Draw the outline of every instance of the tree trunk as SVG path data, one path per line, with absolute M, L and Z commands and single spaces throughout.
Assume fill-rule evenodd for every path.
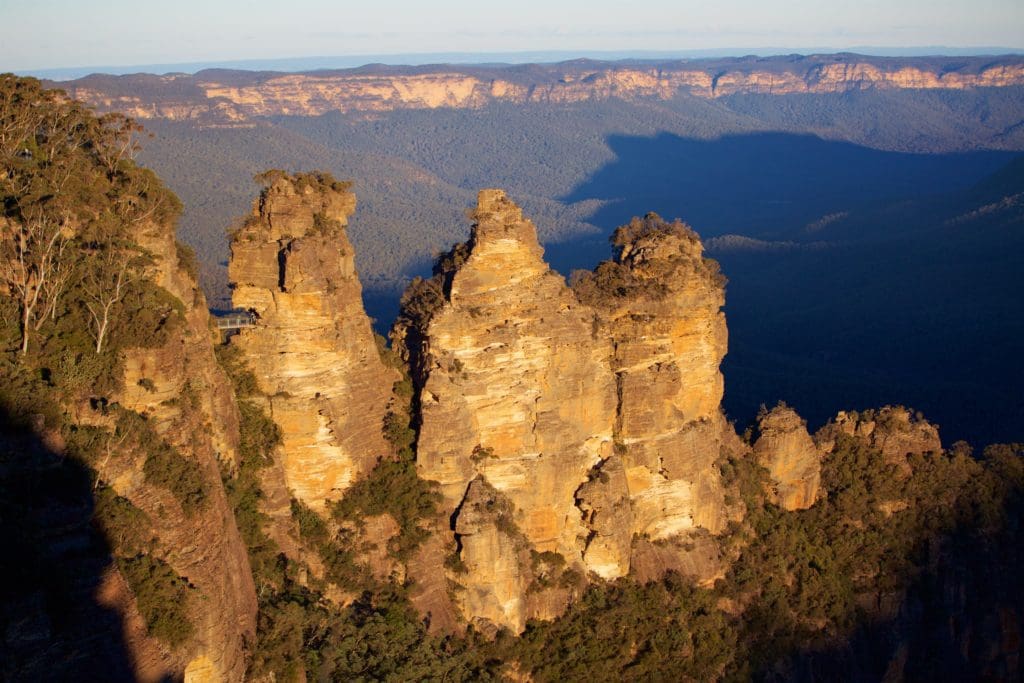
M 29 342 L 31 309 L 26 302 L 23 304 L 22 321 L 22 344 L 21 351 L 22 355 L 28 354 L 27 353 Z
M 104 308 L 104 312 L 102 322 L 98 329 L 96 351 L 97 355 L 101 354 L 104 339 L 109 320 L 109 306 Z

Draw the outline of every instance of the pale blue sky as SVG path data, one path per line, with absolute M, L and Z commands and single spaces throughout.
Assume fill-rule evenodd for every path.
M 1024 0 L 720 0 L 716 2 L 683 0 L 519 0 L 497 3 L 457 0 L 361 0 L 354 2 L 319 0 L 100 0 L 0 0 L 0 71 L 95 65 L 124 65 L 313 56 L 445 52 L 681 50 L 770 46 L 792 48 L 870 46 L 989 46 L 1024 47 Z

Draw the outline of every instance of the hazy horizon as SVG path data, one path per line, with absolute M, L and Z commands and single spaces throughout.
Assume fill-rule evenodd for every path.
M 523 0 L 507 10 L 454 0 L 423 4 L 400 0 L 386 4 L 351 6 L 319 0 L 297 0 L 286 5 L 265 0 L 180 0 L 169 13 L 166 5 L 138 0 L 108 0 L 101 4 L 56 0 L 0 5 L 0 17 L 8 30 L 0 57 L 0 70 L 24 74 L 85 69 L 104 71 L 258 62 L 278 63 L 293 60 L 342 60 L 423 57 L 441 55 L 606 55 L 644 53 L 661 55 L 799 53 L 849 51 L 868 53 L 906 53 L 989 54 L 989 50 L 1020 52 L 1024 6 L 1014 0 L 905 0 L 897 5 L 871 0 L 848 6 L 826 6 L 801 0 L 776 0 L 768 4 L 747 0 L 726 0 L 714 7 L 691 1 L 650 0 L 628 7 L 606 0 L 550 2 Z
M 445 52 L 285 57 L 258 59 L 233 59 L 144 64 L 76 65 L 49 68 L 13 70 L 15 74 L 59 81 L 77 79 L 91 74 L 122 75 L 141 73 L 160 75 L 172 73 L 194 74 L 202 70 L 219 68 L 255 71 L 271 71 L 290 72 L 356 68 L 373 64 L 383 64 L 391 66 L 419 66 L 433 64 L 509 64 L 552 63 L 576 59 L 590 59 L 611 61 L 672 59 L 691 60 L 749 56 L 766 57 L 796 54 L 804 55 L 825 54 L 857 54 L 876 57 L 989 56 L 1024 54 L 1024 48 L 991 46 L 961 47 L 938 46 L 894 47 L 851 46 L 842 48 L 824 47 L 801 49 L 782 47 L 747 47 L 665 51 L 643 50 L 572 50 L 485 52 Z

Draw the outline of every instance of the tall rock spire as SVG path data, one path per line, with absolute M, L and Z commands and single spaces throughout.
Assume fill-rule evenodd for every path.
M 271 175 L 245 223 L 232 237 L 229 276 L 233 286 L 233 306 L 255 313 L 256 327 L 241 330 L 230 342 L 239 347 L 268 399 L 270 414 L 282 432 L 282 462 L 287 486 L 295 496 L 315 509 L 340 496 L 353 480 L 373 467 L 377 458 L 391 450 L 382 435 L 382 423 L 397 374 L 382 363 L 362 301 L 362 292 L 354 264 L 354 251 L 344 230 L 355 207 L 355 197 L 346 186 L 323 174 Z
M 715 463 L 730 432 L 720 408 L 724 385 L 719 366 L 728 346 L 724 313 L 724 281 L 715 262 L 704 259 L 699 236 L 681 222 L 667 223 L 652 213 L 618 229 L 611 239 L 618 252 L 614 260 L 603 262 L 592 275 L 579 280 L 575 288 L 582 301 L 595 307 L 600 323 L 600 334 L 609 338 L 613 346 L 612 367 L 616 378 L 619 401 L 615 432 L 634 509 L 634 533 L 658 540 L 699 527 L 717 534 L 726 524 L 724 497 Z
M 726 346 L 723 283 L 715 263 L 703 260 L 699 238 L 686 227 L 646 218 L 616 232 L 619 255 L 572 289 L 545 264 L 534 226 L 500 190 L 482 190 L 469 240 L 440 259 L 433 279 L 414 283 L 407 294 L 393 337 L 409 358 L 418 392 L 419 422 L 417 465 L 420 476 L 439 483 L 450 515 L 462 572 L 449 578 L 463 587 L 460 603 L 465 617 L 521 629 L 527 618 L 557 615 L 568 595 L 536 588 L 551 585 L 538 578 L 539 557 L 579 571 L 611 579 L 629 573 L 638 542 L 669 541 L 716 533 L 724 529 L 728 514 L 717 465 L 724 445 L 739 447 L 720 410 L 723 386 L 718 367 Z M 672 564 L 671 552 L 660 547 L 643 555 L 707 580 L 720 570 L 712 552 Z

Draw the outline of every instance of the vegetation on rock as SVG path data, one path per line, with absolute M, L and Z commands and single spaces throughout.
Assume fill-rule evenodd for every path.
M 149 246 L 169 238 L 167 231 L 182 206 L 153 173 L 133 162 L 141 126 L 119 114 L 98 115 L 58 91 L 44 90 L 36 80 L 0 74 L 0 364 L 0 408 L 10 421 L 0 439 L 9 444 L 25 424 L 58 436 L 52 447 L 68 460 L 65 469 L 80 468 L 91 484 L 92 520 L 105 542 L 87 536 L 83 552 L 105 554 L 126 580 L 149 634 L 175 649 L 195 634 L 190 596 L 195 590 L 165 560 L 168 551 L 154 533 L 154 521 L 126 497 L 115 494 L 99 472 L 116 461 L 139 470 L 147 484 L 169 491 L 188 516 L 203 507 L 207 489 L 197 465 L 162 437 L 146 417 L 116 403 L 124 388 L 124 358 L 129 350 L 161 348 L 184 333 L 184 304 L 154 281 L 157 264 Z M 33 464 L 15 459 L 4 462 L 3 479 L 15 478 L 17 468 L 33 469 Z M 154 382 L 142 377 L 138 385 L 153 392 Z M 52 541 L 43 538 L 38 541 L 46 549 Z M 195 407 L 181 405 L 182 416 Z M 43 467 L 41 481 L 50 475 Z

